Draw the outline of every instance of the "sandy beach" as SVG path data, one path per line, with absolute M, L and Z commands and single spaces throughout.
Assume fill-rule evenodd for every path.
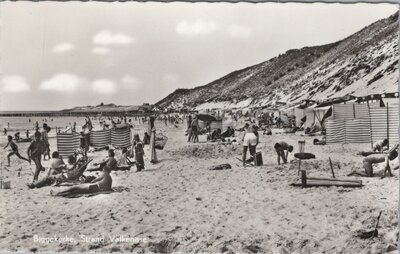
M 312 145 L 312 137 L 295 134 L 285 134 L 275 128 L 272 136 L 261 136 L 261 142 L 257 149 L 263 153 L 264 166 L 243 168 L 239 160 L 242 150 L 240 145 L 212 143 L 188 143 L 183 124 L 178 128 L 171 126 L 163 128 L 169 139 L 164 151 L 158 151 L 159 163 L 152 165 L 148 162 L 150 154 L 147 147 L 145 159 L 146 171 L 137 173 L 133 166 L 130 171 L 112 172 L 113 186 L 127 187 L 130 191 L 69 199 L 50 196 L 50 190 L 60 190 L 64 187 L 47 187 L 30 190 L 25 184 L 32 181 L 34 166 L 15 157 L 11 158 L 12 167 L 4 167 L 3 173 L 11 182 L 11 189 L 0 191 L 1 206 L 0 211 L 0 251 L 50 251 L 147 252 L 168 253 L 173 252 L 244 253 L 383 253 L 396 250 L 398 238 L 398 171 L 393 171 L 394 177 L 361 178 L 364 184 L 363 188 L 323 187 L 303 188 L 290 186 L 297 178 L 298 161 L 290 153 L 289 164 L 278 166 L 272 144 L 278 141 L 286 141 L 295 147 L 294 152 L 298 152 L 297 141 L 306 139 L 306 151 L 316 154 L 317 159 L 302 161 L 302 169 L 306 170 L 308 176 L 331 177 L 328 157 L 332 159 L 336 177 L 345 177 L 352 169 L 361 169 L 362 157 L 356 155 L 357 151 L 368 149 L 365 145 L 345 144 L 318 146 Z M 382 211 L 377 238 L 363 240 L 355 236 L 359 230 L 373 230 L 379 211 Z M 212 171 L 207 168 L 222 163 L 230 163 L 233 169 Z M 105 152 L 89 153 L 89 157 L 104 158 Z M 28 143 L 18 143 L 21 154 L 25 154 Z M 51 137 L 51 150 L 56 150 L 56 139 Z M 8 153 L 2 152 L 3 166 Z M 22 174 L 18 178 L 18 168 Z

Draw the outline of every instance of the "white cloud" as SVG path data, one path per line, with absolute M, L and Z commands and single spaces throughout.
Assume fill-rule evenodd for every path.
M 30 86 L 24 78 L 20 76 L 4 76 L 1 81 L 2 87 L 2 91 L 9 93 L 16 93 L 25 92 L 30 90 Z
M 129 75 L 125 75 L 121 80 L 121 82 L 125 88 L 130 89 L 137 89 L 141 87 L 140 85 L 140 81 L 135 77 Z
M 55 75 L 50 79 L 42 82 L 40 86 L 40 89 L 47 91 L 68 92 L 72 92 L 78 89 L 82 83 L 82 79 L 77 76 L 72 74 L 60 73 Z
M 107 30 L 103 30 L 94 36 L 93 41 L 96 44 L 104 46 L 117 45 L 126 45 L 131 44 L 135 42 L 135 38 L 134 38 L 122 33 L 113 33 Z
M 106 55 L 110 53 L 110 49 L 105 47 L 95 47 L 92 49 L 92 53 L 95 54 L 102 55 Z
M 193 22 L 190 22 L 185 20 L 178 23 L 176 27 L 176 32 L 179 34 L 191 36 L 198 35 L 207 35 L 213 33 L 216 29 L 216 23 L 212 21 L 205 21 L 200 19 Z
M 75 49 L 75 45 L 71 43 L 67 42 L 63 42 L 59 44 L 57 44 L 57 45 L 53 47 L 53 52 L 58 53 L 64 53 L 69 52 Z
M 252 32 L 252 29 L 249 27 L 238 25 L 230 25 L 229 27 L 228 25 L 227 31 L 230 36 L 235 37 L 242 38 L 246 38 L 250 36 Z
M 116 88 L 117 88 L 115 83 L 109 80 L 105 79 L 101 79 L 93 81 L 92 85 L 92 89 L 96 92 L 104 94 L 107 94 L 116 92 Z

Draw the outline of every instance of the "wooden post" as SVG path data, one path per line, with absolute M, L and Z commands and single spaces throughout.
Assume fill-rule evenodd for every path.
M 299 159 L 299 163 L 298 172 L 298 176 L 300 173 L 301 163 L 301 159 Z
M 329 158 L 330 166 L 333 177 L 334 179 L 335 177 L 335 176 L 332 163 L 330 156 Z
M 307 181 L 306 172 L 305 170 L 301 170 L 301 178 L 302 188 L 306 188 L 307 186 Z

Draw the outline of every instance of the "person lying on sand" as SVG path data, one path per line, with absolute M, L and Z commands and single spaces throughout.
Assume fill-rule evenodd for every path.
M 30 163 L 31 163 L 29 159 L 23 157 L 19 154 L 18 147 L 13 141 L 12 135 L 11 137 L 9 134 L 8 138 L 8 142 L 6 146 L 2 149 L 6 149 L 9 145 L 11 149 L 11 150 L 9 154 L 7 155 L 8 165 L 6 166 L 10 166 L 10 157 L 15 154 L 17 157 Z
M 348 176 L 359 175 L 357 176 L 373 177 L 374 175 L 373 170 L 373 166 L 376 164 L 384 162 L 385 164 L 384 176 L 386 176 L 387 171 L 389 176 L 392 176 L 391 169 L 389 163 L 391 161 L 397 158 L 398 156 L 398 152 L 399 144 L 397 144 L 389 150 L 387 154 L 373 154 L 366 156 L 368 157 L 363 158 L 363 167 L 365 171 L 359 171 L 355 170 L 349 174 L 348 175 Z
M 107 191 L 111 190 L 112 184 L 112 179 L 110 174 L 111 168 L 112 167 L 104 166 L 103 168 L 102 175 L 98 177 L 91 181 L 91 183 L 80 184 L 78 185 L 72 186 L 62 191 L 58 192 L 49 191 L 52 196 L 66 196 L 76 194 L 87 194 L 99 192 L 103 191 Z
M 325 136 L 320 140 L 316 138 L 313 140 L 313 144 L 316 145 L 326 145 L 326 138 Z
M 274 148 L 278 156 L 277 158 L 278 164 L 279 166 L 280 164 L 280 158 L 282 158 L 284 164 L 287 163 L 288 153 L 293 151 L 293 146 L 287 144 L 286 142 L 282 141 L 277 143 L 274 146 Z M 285 153 L 286 150 L 286 155 Z

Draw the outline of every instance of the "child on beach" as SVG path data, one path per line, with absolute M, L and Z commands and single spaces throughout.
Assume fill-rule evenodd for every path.
M 6 146 L 3 148 L 6 149 L 9 145 L 12 151 L 7 155 L 8 163 L 7 167 L 8 166 L 10 166 L 10 157 L 15 154 L 18 158 L 28 161 L 30 164 L 30 160 L 27 159 L 21 156 L 18 151 L 18 146 L 13 142 L 12 138 L 13 137 L 9 135 L 8 138 L 8 142 Z
M 45 148 L 45 145 L 41 139 L 41 133 L 39 132 L 35 132 L 34 136 L 34 140 L 33 140 L 28 148 L 28 151 L 27 151 L 29 158 L 33 160 L 36 166 L 36 170 L 34 176 L 33 181 L 37 181 L 40 171 L 44 170 L 44 169 L 41 164 L 41 157 L 43 152 Z
M 288 162 L 287 161 L 288 153 L 293 151 L 293 146 L 289 145 L 285 142 L 281 141 L 281 142 L 275 144 L 274 147 L 276 152 L 278 156 L 277 161 L 278 159 L 278 165 L 280 165 L 280 158 L 282 158 L 284 164 Z M 286 155 L 285 153 L 286 150 Z
M 143 157 L 144 155 L 143 144 L 140 139 L 138 134 L 135 134 L 134 137 L 133 147 L 135 152 L 136 162 L 137 171 L 139 172 L 144 169 L 144 161 Z

